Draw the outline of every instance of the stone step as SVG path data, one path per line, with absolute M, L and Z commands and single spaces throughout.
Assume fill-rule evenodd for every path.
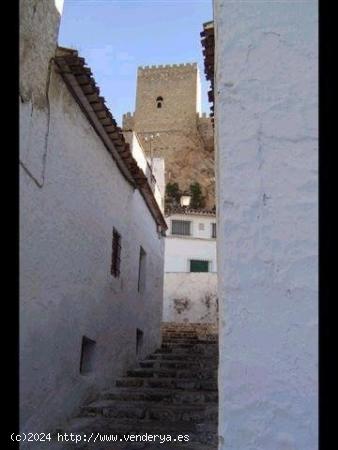
M 121 387 L 106 391 L 102 395 L 102 399 L 109 400 L 132 401 L 143 401 L 163 403 L 182 404 L 188 404 L 193 405 L 197 403 L 217 403 L 218 399 L 218 392 L 216 391 L 191 390 L 151 388 L 123 388 Z
M 161 347 L 180 348 L 186 348 L 190 349 L 201 348 L 212 346 L 216 349 L 218 344 L 214 341 L 203 341 L 199 340 L 194 342 L 186 342 L 184 339 L 181 343 L 180 341 L 162 342 L 162 343 Z
M 198 360 L 195 355 L 186 354 L 164 351 L 166 352 L 162 352 L 159 350 L 154 353 L 148 356 L 147 355 L 147 360 L 162 360 L 169 361 L 173 360 L 192 361 L 199 361 L 204 363 L 211 362 L 213 361 L 217 363 L 218 361 L 218 354 L 209 356 L 207 355 L 199 355 Z
M 123 401 L 122 402 L 111 400 L 99 400 L 81 408 L 81 416 L 100 416 L 118 419 L 122 418 L 143 420 L 164 421 L 169 421 L 173 422 L 180 421 L 196 422 L 198 423 L 202 421 L 207 422 L 212 422 L 217 421 L 218 413 L 217 405 L 195 404 L 193 408 L 189 405 L 183 404 L 160 404 L 152 402 L 135 402 L 131 401 L 127 402 Z
M 165 369 L 143 368 L 135 368 L 137 369 L 127 370 L 127 377 L 158 378 L 184 378 L 205 379 L 217 379 L 217 369 L 181 369 Z
M 144 360 L 139 362 L 140 368 L 151 368 L 159 370 L 160 369 L 176 369 L 185 370 L 183 369 L 189 370 L 212 369 L 216 370 L 218 366 L 218 362 L 202 361 L 197 361 L 194 359 L 188 361 L 184 359 L 178 360 L 165 361 L 161 360 L 147 359 L 149 360 Z
M 187 346 L 183 347 L 179 345 L 171 344 L 165 344 L 161 346 L 161 348 L 156 350 L 155 353 L 172 353 L 188 355 L 194 355 L 195 357 L 210 356 L 218 355 L 218 347 L 210 345 L 208 346 Z
M 162 339 L 162 345 L 165 344 L 178 344 L 187 345 L 206 344 L 204 345 L 213 344 L 217 344 L 217 341 L 212 339 L 203 340 L 201 339 L 192 339 L 164 338 L 166 339 Z
M 116 381 L 116 387 L 143 387 L 158 388 L 198 390 L 198 389 L 205 390 L 217 391 L 217 379 L 207 379 L 185 378 L 169 378 L 137 377 L 124 377 L 126 378 L 121 378 Z

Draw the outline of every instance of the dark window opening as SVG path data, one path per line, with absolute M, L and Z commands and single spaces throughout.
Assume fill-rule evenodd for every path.
M 212 223 L 212 238 L 216 238 L 216 223 Z
M 95 352 L 96 342 L 90 339 L 83 335 L 81 348 L 80 369 L 80 374 L 86 374 L 90 373 L 94 370 L 95 356 Z
M 143 331 L 137 328 L 136 333 L 136 354 L 139 354 L 141 352 L 143 344 L 143 335 L 144 335 Z
M 142 247 L 140 247 L 139 262 L 139 266 L 138 285 L 138 291 L 142 294 L 145 290 L 146 276 L 146 253 Z
M 114 227 L 113 229 L 112 246 L 112 254 L 111 269 L 111 273 L 114 277 L 118 277 L 120 274 L 120 266 L 121 244 L 121 236 Z
M 201 260 L 190 260 L 190 272 L 209 272 L 209 261 Z
M 190 221 L 178 220 L 172 220 L 171 223 L 172 228 L 171 229 L 171 234 L 174 235 L 185 235 L 190 236 L 191 234 L 191 223 Z
M 161 108 L 162 107 L 163 99 L 160 95 L 159 98 L 158 96 L 156 100 L 157 106 L 157 108 Z

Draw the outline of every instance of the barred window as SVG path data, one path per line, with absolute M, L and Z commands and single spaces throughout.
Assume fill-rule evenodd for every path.
M 178 220 L 172 220 L 171 223 L 171 234 L 174 235 L 185 235 L 190 236 L 191 234 L 191 223 L 190 221 Z
M 216 223 L 212 223 L 212 238 L 216 238 Z
M 145 291 L 146 279 L 146 253 L 142 247 L 140 247 L 139 261 L 139 265 L 138 284 L 138 290 L 141 294 Z
M 190 272 L 209 272 L 209 261 L 203 260 L 190 260 Z
M 119 277 L 120 273 L 120 266 L 121 244 L 121 236 L 114 227 L 113 229 L 112 242 L 112 253 L 111 270 L 111 274 L 115 277 Z

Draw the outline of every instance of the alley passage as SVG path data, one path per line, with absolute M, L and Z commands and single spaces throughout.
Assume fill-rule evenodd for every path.
M 210 324 L 187 324 L 167 323 L 162 326 L 162 346 L 145 360 L 139 362 L 139 367 L 127 372 L 125 376 L 116 381 L 116 386 L 102 394 L 100 399 L 81 408 L 81 415 L 70 422 L 69 426 L 61 432 L 74 433 L 88 436 L 99 436 L 96 442 L 60 445 L 56 448 L 69 448 L 81 450 L 122 449 L 129 450 L 138 449 L 217 450 L 218 393 L 217 386 L 218 342 L 217 333 Z M 155 442 L 133 442 L 107 443 L 100 442 L 100 437 L 114 434 L 123 440 L 125 435 L 146 435 L 144 433 L 161 435 L 161 442 L 158 437 Z M 169 436 L 176 441 L 164 441 L 163 436 Z M 188 435 L 190 441 L 186 441 Z

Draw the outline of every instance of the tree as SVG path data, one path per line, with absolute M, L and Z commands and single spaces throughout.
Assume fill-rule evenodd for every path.
M 176 202 L 179 203 L 181 194 L 178 183 L 172 183 L 168 182 L 166 186 L 166 196 L 172 199 Z
M 200 184 L 197 182 L 195 182 L 190 185 L 191 201 L 190 205 L 192 209 L 195 209 L 204 208 L 205 204 L 205 198 L 206 197 L 202 196 L 202 192 Z

